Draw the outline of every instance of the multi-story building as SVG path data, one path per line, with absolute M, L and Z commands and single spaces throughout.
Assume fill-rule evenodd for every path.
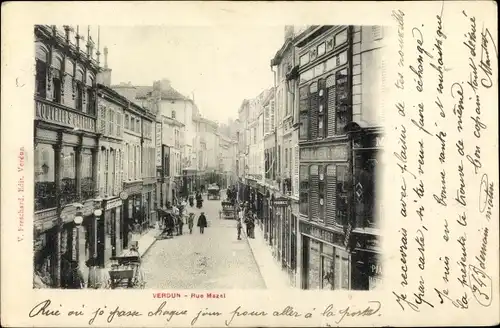
M 273 192 L 279 191 L 279 187 L 276 180 L 277 174 L 277 151 L 276 128 L 275 105 L 275 89 L 274 87 L 270 90 L 268 98 L 263 101 L 264 113 L 264 175 L 263 192 L 265 196 L 263 205 L 264 209 L 264 231 L 265 239 L 270 243 L 268 244 L 273 245 L 275 236 L 274 236 L 273 232 L 277 228 L 273 228 L 274 209 L 271 204 Z
M 237 135 L 238 149 L 238 155 L 237 159 L 238 163 L 238 176 L 239 180 L 238 187 L 238 196 L 240 201 L 249 201 L 249 194 L 248 185 L 246 182 L 246 177 L 248 173 L 249 168 L 248 163 L 248 141 L 249 137 L 248 128 L 249 104 L 249 100 L 244 100 L 238 110 L 238 117 L 237 121 L 238 125 Z
M 197 156 L 197 173 L 200 178 L 199 183 L 203 185 L 209 183 L 213 183 L 220 179 L 219 171 L 221 158 L 220 155 L 218 124 L 215 122 L 207 119 L 198 114 L 193 119 L 196 129 L 196 135 L 195 142 L 198 153 Z
M 237 151 L 236 153 L 237 142 L 226 135 L 220 134 L 219 138 L 220 150 L 220 164 L 219 171 L 222 177 L 221 182 L 222 188 L 226 188 L 231 185 L 235 184 L 237 182 L 236 169 L 236 159 Z
M 377 154 L 382 144 L 381 125 L 384 109 L 383 95 L 386 85 L 385 80 L 384 59 L 382 55 L 383 37 L 383 28 L 378 26 L 311 26 L 294 39 L 299 52 L 298 75 L 298 111 L 295 116 L 299 125 L 300 167 L 300 209 L 298 265 L 301 269 L 299 273 L 302 289 L 371 289 L 377 281 L 381 268 L 377 259 L 379 250 L 378 209 L 375 189 Z
M 98 166 L 98 179 L 99 197 L 102 198 L 103 215 L 102 219 L 98 221 L 97 230 L 98 258 L 101 265 L 104 266 L 111 256 L 119 255 L 127 246 L 122 238 L 123 234 L 124 223 L 122 219 L 122 201 L 119 196 L 123 189 L 123 169 L 124 151 L 122 147 L 123 141 L 124 131 L 123 127 L 124 115 L 128 106 L 128 100 L 108 87 L 99 83 L 98 86 L 98 116 L 97 129 L 101 135 Z M 98 74 L 98 82 L 101 79 Z M 105 57 L 105 68 L 107 68 Z
M 296 54 L 293 42 L 294 30 L 293 26 L 286 26 L 284 42 L 271 61 L 275 79 L 276 129 L 276 156 L 274 160 L 276 164 L 276 181 L 278 188 L 271 188 L 271 195 L 274 217 L 270 218 L 273 222 L 271 236 L 275 236 L 273 245 L 275 258 L 279 261 L 288 274 L 292 285 L 296 285 L 296 274 L 297 268 L 296 253 L 298 218 L 298 198 L 293 191 L 292 178 L 294 174 L 293 158 L 298 145 L 296 136 L 298 132 L 294 127 L 294 100 L 295 88 L 294 81 L 287 78 L 294 66 Z
M 99 71 L 99 53 L 90 37 L 90 29 L 81 32 L 79 27 L 62 26 L 35 25 L 35 78 L 34 163 L 34 185 L 35 189 L 34 208 L 34 270 L 44 276 L 47 285 L 61 287 L 62 272 L 68 269 L 67 263 L 72 260 L 83 262 L 87 259 L 97 256 L 96 244 L 91 237 L 96 225 L 95 208 L 100 208 L 101 204 L 94 201 L 98 192 L 97 176 L 100 145 L 96 127 L 97 113 L 96 76 Z M 83 216 L 83 224 L 74 218 Z
M 179 199 L 182 188 L 182 153 L 184 141 L 183 139 L 184 135 L 183 131 L 184 127 L 182 123 L 175 119 L 161 115 L 160 119 L 162 131 L 161 143 L 163 148 L 164 165 L 165 169 L 164 174 L 164 183 L 160 192 L 160 196 L 162 207 L 165 206 L 167 201 L 173 203 L 175 199 Z

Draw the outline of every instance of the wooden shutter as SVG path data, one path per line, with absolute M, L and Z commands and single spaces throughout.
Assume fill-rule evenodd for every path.
M 310 177 L 309 200 L 310 198 L 309 205 L 309 209 L 310 219 L 314 221 L 318 221 L 319 209 L 319 184 L 318 165 L 311 165 L 310 170 Z
M 294 151 L 294 173 L 293 171 L 294 177 L 294 184 L 293 188 L 294 194 L 297 198 L 299 195 L 299 147 L 300 146 L 296 145 Z
M 328 165 L 326 168 L 326 197 L 325 202 L 326 206 L 325 211 L 325 224 L 331 226 L 335 224 L 336 220 L 335 216 L 336 210 L 336 169 L 335 165 Z
M 115 178 L 115 182 L 114 186 L 113 195 L 117 195 L 118 193 L 120 181 L 121 174 L 120 165 L 120 154 L 119 150 L 115 149 L 114 153 L 115 163 L 115 173 L 114 171 Z
M 326 108 L 327 122 L 326 132 L 329 137 L 335 135 L 335 122 L 336 118 L 335 107 L 335 75 L 330 75 L 326 80 L 326 86 L 327 100 L 325 108 Z
M 318 138 L 325 138 L 327 135 L 326 130 L 327 132 L 327 123 L 326 119 L 327 107 L 327 99 L 326 80 L 321 78 L 318 82 L 319 86 L 318 95 L 319 99 L 318 100 L 319 104 L 318 105 Z M 321 111 L 319 110 L 321 106 Z M 320 127 L 321 124 L 321 129 Z
M 318 138 L 318 109 L 319 105 L 318 92 L 318 84 L 317 82 L 313 82 L 310 86 L 310 124 L 309 126 L 310 130 L 309 139 L 313 139 L 313 140 Z

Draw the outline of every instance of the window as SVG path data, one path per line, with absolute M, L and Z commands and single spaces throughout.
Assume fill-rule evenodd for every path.
M 135 132 L 140 133 L 141 133 L 140 119 L 138 117 L 136 120 L 136 127 Z
M 335 36 L 335 45 L 337 46 L 342 44 L 346 42 L 347 40 L 347 30 L 345 30 L 339 33 Z
M 348 195 L 347 191 L 348 175 L 348 171 L 347 166 L 343 165 L 337 165 L 336 170 L 336 181 L 337 185 L 336 192 L 336 222 L 342 225 L 347 225 L 348 211 L 348 201 L 347 203 Z
M 319 222 L 323 223 L 325 220 L 326 194 L 326 185 L 324 168 L 323 166 L 319 166 L 319 180 L 318 185 L 319 207 L 319 216 L 318 214 Z
M 86 110 L 87 109 L 83 107 L 84 98 L 84 94 L 83 75 L 83 71 L 79 68 L 75 77 L 76 89 L 76 101 L 75 105 L 77 110 L 82 111 Z
M 175 110 L 172 110 L 171 114 L 171 118 L 174 119 L 176 119 L 176 114 Z
M 76 155 L 73 147 L 64 146 L 61 151 L 61 205 L 65 205 L 73 202 L 77 200 L 76 177 Z
M 38 143 L 35 148 L 34 180 L 35 184 L 34 201 L 34 210 L 37 211 L 56 207 L 56 195 L 55 172 L 55 157 L 53 145 Z
M 125 114 L 125 120 L 124 125 L 125 123 L 125 129 L 129 129 L 129 115 L 127 114 Z
M 300 202 L 299 206 L 300 214 L 308 216 L 309 212 L 308 204 L 309 202 L 309 185 L 310 187 L 309 178 L 309 169 L 307 165 L 301 165 L 300 168 L 299 178 L 300 183 L 299 188 L 299 202 Z
M 56 72 L 54 72 L 53 83 L 53 101 L 57 103 L 61 103 L 61 87 L 62 87 L 60 75 L 59 76 L 60 72 L 58 71 Z
M 349 89 L 348 84 L 347 69 L 343 69 L 343 70 L 336 72 L 335 77 L 336 92 L 335 96 L 336 104 L 336 135 L 344 134 L 344 128 L 349 121 L 348 104 Z
M 81 156 L 81 193 L 83 199 L 88 199 L 93 198 L 94 192 L 93 188 L 94 188 L 93 184 L 94 182 L 92 178 L 92 153 L 90 149 L 83 149 Z
M 350 274 L 349 261 L 350 263 L 349 254 L 345 251 L 339 248 L 335 248 L 334 272 L 333 274 L 334 280 L 333 289 L 337 290 L 340 289 L 345 289 L 343 290 L 349 289 L 349 278 Z
M 317 46 L 317 49 L 318 57 L 324 54 L 326 49 L 326 46 L 324 42 L 322 43 L 321 44 Z
M 47 86 L 47 53 L 44 48 L 39 47 L 36 51 L 36 65 L 35 88 L 35 92 L 39 97 L 46 98 Z
M 306 86 L 299 89 L 299 116 L 300 122 L 299 135 L 299 139 L 304 140 L 308 140 L 309 128 L 309 90 L 307 86 Z
M 310 59 L 309 52 L 307 52 L 307 53 L 301 56 L 300 59 L 300 66 L 307 65 L 305 64 L 309 63 Z
M 378 162 L 377 159 L 377 150 L 360 150 L 355 156 L 355 165 L 354 190 L 355 206 L 356 226 L 361 227 L 377 227 L 376 221 L 375 219 L 377 214 L 376 199 L 376 170 Z
M 288 169 L 288 148 L 285 148 L 285 169 Z M 284 170 L 287 172 L 288 174 L 288 170 Z
M 88 114 L 93 115 L 95 115 L 95 94 L 93 89 L 92 88 L 94 82 L 93 78 L 89 76 L 88 81 L 89 84 L 90 82 L 90 86 L 91 87 L 87 88 L 87 110 Z

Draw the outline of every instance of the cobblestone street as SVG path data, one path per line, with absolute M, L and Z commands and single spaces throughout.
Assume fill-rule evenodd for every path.
M 209 222 L 209 227 L 205 229 L 205 233 L 201 235 L 196 225 L 196 221 L 201 211 L 195 208 L 188 209 L 196 213 L 195 225 L 192 235 L 184 224 L 184 235 L 175 237 L 171 239 L 158 240 L 145 255 L 143 259 L 143 269 L 145 273 L 147 283 L 146 288 L 185 289 L 231 289 L 238 288 L 245 289 L 266 288 L 245 236 L 242 240 L 237 240 L 236 221 L 219 219 L 220 200 L 204 200 L 203 209 Z

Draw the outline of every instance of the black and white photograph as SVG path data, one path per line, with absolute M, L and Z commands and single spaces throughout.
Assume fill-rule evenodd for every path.
M 35 25 L 34 211 L 34 288 L 91 289 L 140 288 L 197 289 L 237 289 L 372 290 L 383 275 L 380 260 L 379 204 L 377 200 L 378 154 L 383 147 L 382 96 L 386 84 L 383 64 L 384 26 L 317 25 L 268 27 L 238 27 L 236 31 L 221 27 Z
M 350 327 L 495 325 L 500 321 L 499 246 L 498 77 L 498 24 L 493 2 L 483 1 L 104 1 L 42 2 L 9 2 L 2 5 L 1 160 L 1 326 L 9 327 Z

